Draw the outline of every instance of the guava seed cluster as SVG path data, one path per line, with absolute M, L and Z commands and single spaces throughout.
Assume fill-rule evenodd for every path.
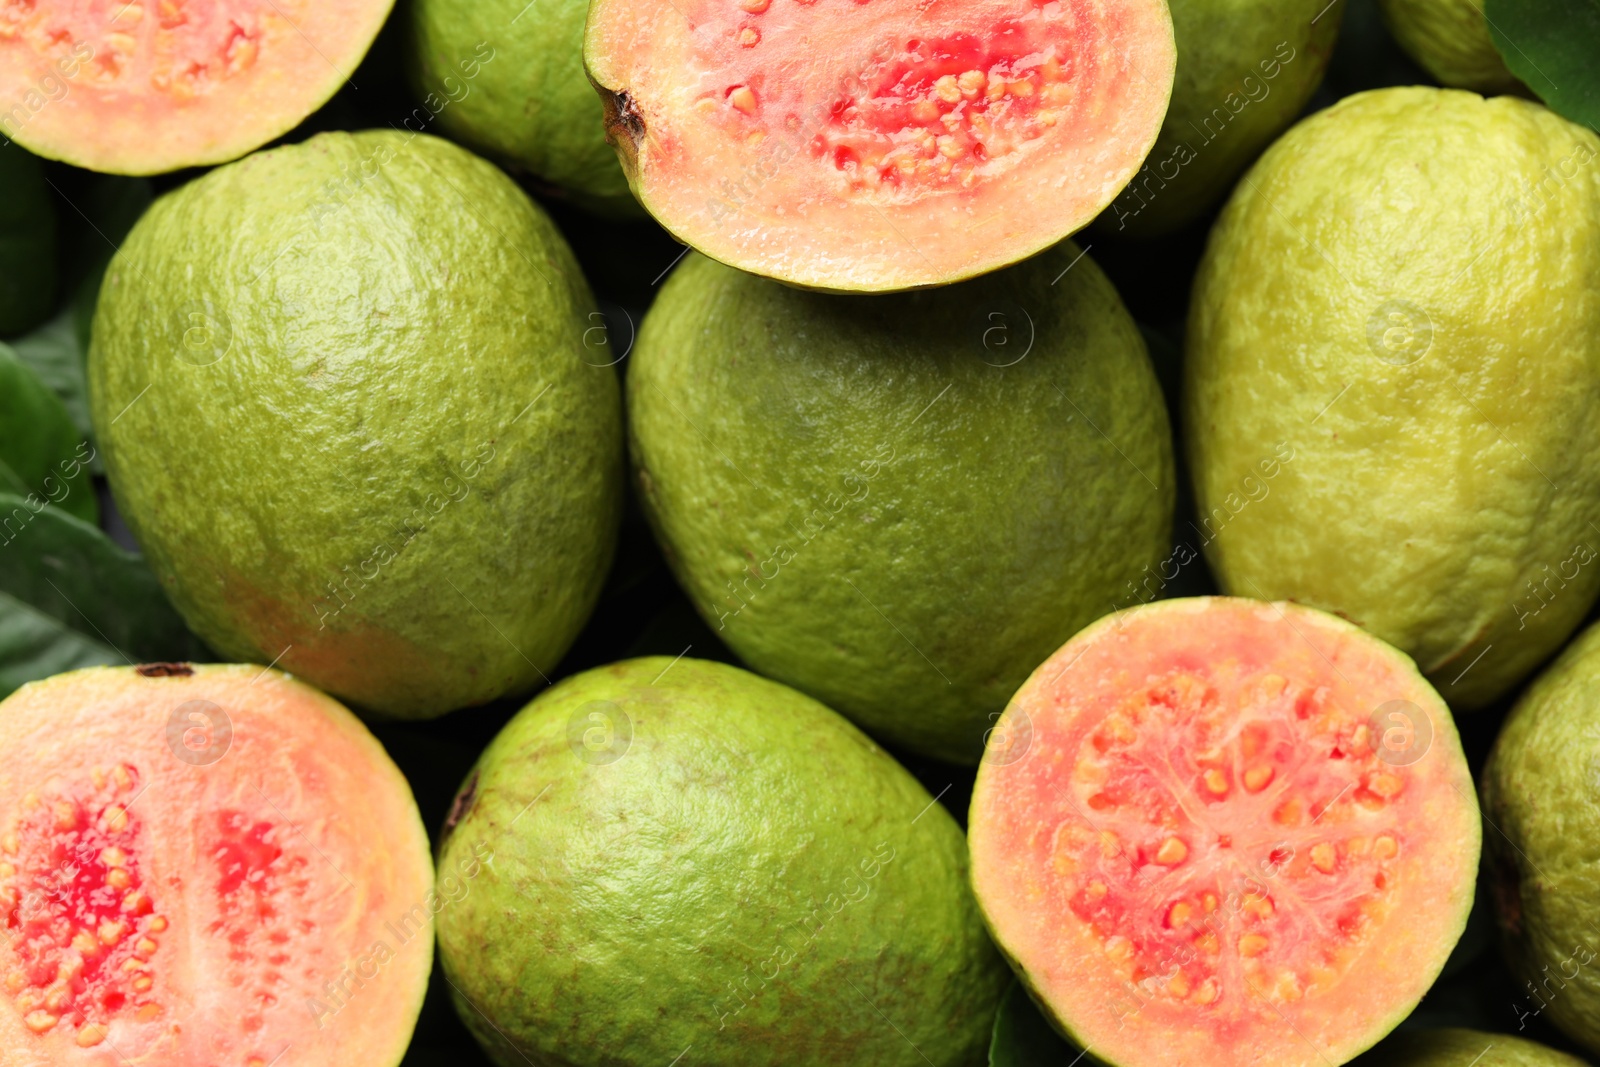
M 1406 831 L 1386 808 L 1406 789 L 1404 770 L 1382 762 L 1370 741 L 1369 726 L 1328 705 L 1327 688 L 1293 685 L 1281 675 L 1261 672 L 1230 695 L 1194 675 L 1179 673 L 1131 695 L 1081 742 L 1058 838 L 1060 892 L 1076 915 L 1094 929 L 1115 972 L 1153 995 L 1192 1003 L 1220 1016 L 1257 1015 L 1337 984 L 1384 917 Z

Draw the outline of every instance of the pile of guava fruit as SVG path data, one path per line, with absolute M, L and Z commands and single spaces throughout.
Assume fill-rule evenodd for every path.
M 0 1067 L 1341 1067 L 1577 1067 L 1600 1060 L 1600 50 L 1600 6 L 1547 0 L 0 0 Z

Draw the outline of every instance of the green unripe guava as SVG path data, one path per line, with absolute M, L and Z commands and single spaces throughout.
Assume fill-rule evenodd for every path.
M 904 769 L 844 719 L 792 689 L 729 666 L 688 658 L 657 657 L 620 662 L 566 679 L 525 707 L 486 749 L 455 802 L 439 859 L 442 891 L 455 897 L 438 915 L 440 955 L 461 1016 L 497 1064 L 575 1067 L 665 1067 L 677 1057 L 707 1067 L 819 1067 L 834 1063 L 886 1067 L 971 1067 L 983 1061 L 996 1008 L 1011 975 L 986 935 L 967 881 L 966 841 L 954 820 Z
M 213 170 L 155 202 L 110 265 L 99 298 L 89 359 L 92 412 L 117 502 L 155 572 L 193 630 L 227 658 L 276 664 L 372 713 L 423 718 L 532 688 L 552 673 L 596 602 L 615 542 L 623 489 L 619 388 L 589 290 L 565 242 L 546 216 L 499 169 L 444 140 L 387 131 L 324 134 Z

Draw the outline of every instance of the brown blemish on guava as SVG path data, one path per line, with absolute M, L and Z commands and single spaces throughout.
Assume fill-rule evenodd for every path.
M 444 824 L 442 836 L 447 838 L 458 824 L 469 814 L 476 797 L 479 772 L 475 768 L 466 783 L 455 798 Z
M 137 673 L 144 677 L 185 677 L 193 675 L 194 671 L 191 665 L 184 663 L 159 662 L 139 665 L 135 668 Z
M 644 139 L 647 131 L 644 119 L 634 99 L 627 90 L 612 91 L 600 86 L 604 112 L 604 123 L 608 141 L 614 145 L 625 150 L 627 155 L 631 159 Z

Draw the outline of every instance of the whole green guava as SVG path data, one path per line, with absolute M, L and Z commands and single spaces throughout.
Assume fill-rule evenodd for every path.
M 591 295 L 566 244 L 545 215 L 500 170 L 442 139 L 393 131 L 325 134 L 221 167 L 160 198 L 144 215 L 110 265 L 100 293 L 89 359 L 92 412 L 116 500 L 158 577 L 193 630 L 227 658 L 275 663 L 374 714 L 422 718 L 529 689 L 548 678 L 596 602 L 615 542 L 623 491 L 620 392 Z
M 1248 164 L 1296 118 L 1322 81 L 1343 16 L 1344 0 L 1170 0 L 1179 57 L 1171 102 L 1159 137 L 1144 166 L 1101 217 L 1100 230 L 1147 238 L 1171 232 L 1197 219 L 1221 199 Z
M 710 1067 L 786 1067 L 846 1063 L 890 1067 L 969 1067 L 982 1062 L 995 1012 L 1011 976 L 986 935 L 968 884 L 966 842 L 952 817 L 904 769 L 844 719 L 791 689 L 724 664 L 655 656 L 601 667 L 565 680 L 526 706 L 485 750 L 456 800 L 441 848 L 441 870 L 478 858 L 482 870 L 438 916 L 440 955 L 461 1017 L 497 1064 L 573 1067 L 664 1067 L 676 1059 Z
M 1587 1067 L 1582 1060 L 1529 1040 L 1498 1032 L 1491 1033 L 1461 1028 L 1403 1030 L 1390 1037 L 1355 1061 L 1352 1067 Z
M 1239 185 L 1213 231 L 1193 289 L 1187 345 L 1184 423 L 1199 510 L 1193 528 L 1225 592 L 1264 599 L 1291 599 L 1342 615 L 1407 652 L 1453 706 L 1471 710 L 1504 694 L 1565 642 L 1600 591 L 1600 443 L 1592 428 L 1600 396 L 1600 181 L 1600 137 L 1534 103 L 1414 86 L 1357 94 L 1303 121 L 1272 147 Z
M 678 578 L 710 626 L 752 668 L 811 694 L 888 742 L 943 759 L 976 763 L 987 729 L 1034 667 L 1082 626 L 1116 607 L 1155 597 L 1184 561 L 1168 559 L 1175 483 L 1168 418 L 1143 340 L 1105 274 L 1069 242 L 1014 268 L 943 289 L 872 297 L 827 295 L 799 290 L 692 255 L 676 268 L 641 327 L 627 381 L 631 444 L 640 499 Z
M 1523 986 L 1516 1009 L 1520 1021 L 1543 1016 L 1591 1051 L 1600 1053 L 1600 933 L 1595 916 L 1600 913 L 1600 795 L 1595 784 L 1600 765 L 1600 627 L 1592 626 L 1576 639 L 1526 690 L 1508 717 L 1485 766 L 1481 793 L 1485 817 L 1498 831 L 1485 836 L 1489 869 L 1505 956 Z
M 1521 87 L 1521 83 L 1507 68 L 1490 34 L 1483 10 L 1483 0 L 1379 0 L 1385 22 L 1400 45 L 1420 66 L 1446 86 L 1488 93 L 1514 92 Z
M 643 218 L 643 211 L 632 196 L 614 149 L 606 141 L 602 105 L 584 70 L 581 51 L 588 0 L 415 0 L 410 9 L 408 66 L 411 83 L 440 132 L 559 188 L 567 198 L 601 214 Z

